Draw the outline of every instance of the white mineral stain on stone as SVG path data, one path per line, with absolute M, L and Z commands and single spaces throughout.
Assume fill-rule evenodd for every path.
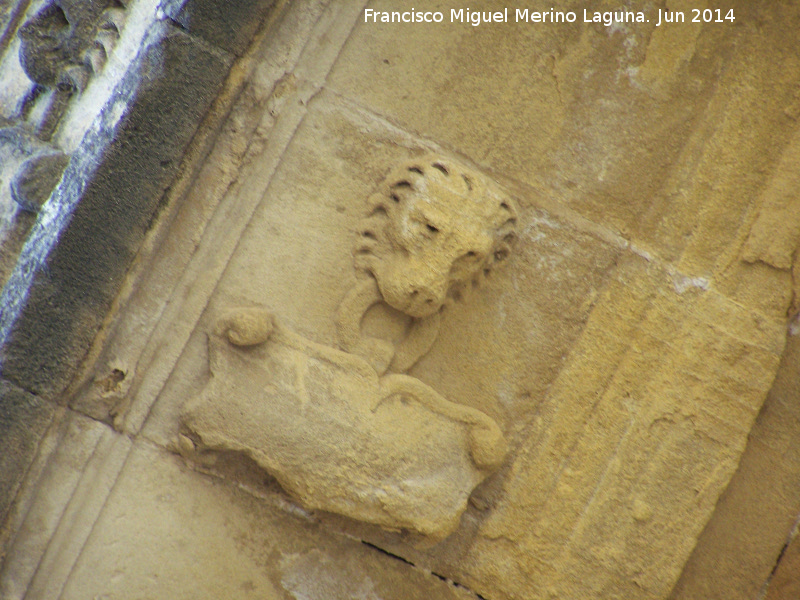
M 677 274 L 672 275 L 675 292 L 682 294 L 691 288 L 695 288 L 703 290 L 708 290 L 709 286 L 709 283 L 708 279 L 701 277 L 690 277 Z
M 19 39 L 14 39 L 0 62 L 0 99 L 0 116 L 10 118 L 17 114 L 22 100 L 27 95 L 27 91 L 34 86 L 23 70 L 18 58 L 20 44 Z
M 284 572 L 281 581 L 282 587 L 296 600 L 383 600 L 374 591 L 374 582 L 366 575 L 348 572 L 317 550 L 313 550 L 304 555 L 293 555 L 283 560 L 281 566 Z
M 549 218 L 545 214 L 540 216 L 535 216 L 530 219 L 530 224 L 522 231 L 523 235 L 530 235 L 530 232 L 536 230 L 538 233 L 538 226 L 543 225 L 551 229 L 561 229 L 562 227 L 560 223 Z M 539 237 L 535 238 L 539 240 Z
M 127 102 L 120 99 L 115 102 L 103 115 L 103 127 L 109 129 L 113 129 L 122 117 L 127 106 Z
M 800 314 L 797 314 L 790 323 L 789 328 L 789 332 L 792 336 L 800 334 Z
M 629 247 L 632 252 L 637 255 L 645 259 L 646 261 L 651 262 L 653 261 L 653 257 L 651 253 L 636 245 L 630 243 Z

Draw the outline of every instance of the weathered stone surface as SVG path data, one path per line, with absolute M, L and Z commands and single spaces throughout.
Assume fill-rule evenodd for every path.
M 67 156 L 59 152 L 54 152 L 38 156 L 25 162 L 20 170 L 10 184 L 12 197 L 20 206 L 29 211 L 37 211 L 49 197 L 60 180 L 69 160 Z
M 206 448 L 244 452 L 278 480 L 287 491 L 307 508 L 333 512 L 394 529 L 410 529 L 440 540 L 456 529 L 471 492 L 505 457 L 506 443 L 496 423 L 480 411 L 465 411 L 461 404 L 449 401 L 415 378 L 404 375 L 379 376 L 363 358 L 322 345 L 314 344 L 277 325 L 269 340 L 248 351 L 232 349 L 226 341 L 212 337 L 209 344 L 212 378 L 203 395 L 187 403 L 181 420 Z
M 43 142 L 22 126 L 0 128 L 0 181 L 5 189 L 2 190 L 3 200 L 7 201 L 9 196 L 24 210 L 36 212 L 58 182 L 69 159 L 52 146 Z M 5 206 L 3 212 L 7 214 L 12 212 L 15 207 L 12 202 L 10 206 Z M 13 215 L 8 215 L 6 225 L 13 221 Z M 36 166 L 43 161 L 40 167 Z
M 686 24 L 656 29 L 657 15 L 647 12 L 650 23 L 610 27 L 580 23 L 584 10 L 612 10 L 566 1 L 555 9 L 580 14 L 575 24 L 536 25 L 528 23 L 473 27 L 467 24 L 408 26 L 361 22 L 354 31 L 331 78 L 329 87 L 403 126 L 474 158 L 480 165 L 522 181 L 557 202 L 673 261 L 689 243 L 707 260 L 718 254 L 732 227 L 736 227 L 793 130 L 797 101 L 793 91 L 800 62 L 792 40 L 799 18 L 794 7 L 761 2 L 731 3 L 737 20 L 729 26 L 716 27 L 693 24 L 687 2 L 674 3 L 673 10 L 686 10 Z M 449 18 L 451 8 L 463 8 L 459 2 L 449 1 L 438 6 Z M 377 10 L 398 10 L 387 0 L 370 6 Z M 757 33 L 743 26 L 757 21 L 765 26 Z M 705 205 L 719 206 L 720 214 L 706 211 Z M 646 10 L 643 2 L 628 10 Z M 764 134 L 771 140 L 762 148 Z
M 14 534 L 13 541 L 0 566 L 0 596 L 13 600 L 32 597 L 49 598 L 58 595 L 96 519 L 115 480 L 131 442 L 103 424 L 72 412 L 59 409 L 53 425 L 42 439 L 39 453 L 19 494 L 8 523 Z
M 375 551 L 354 540 L 331 535 L 299 513 L 291 515 L 279 510 L 280 504 L 256 498 L 221 480 L 198 476 L 183 465 L 181 459 L 145 444 L 135 447 L 104 510 L 93 528 L 86 547 L 62 591 L 64 599 L 152 597 L 293 599 L 323 598 L 333 600 L 359 598 L 462 600 L 471 596 L 426 573 L 410 569 L 402 562 Z
M 75 406 L 102 419 L 113 418 L 116 426 L 132 433 L 140 430 L 153 405 L 208 301 L 208 297 L 269 183 L 263 175 L 274 171 L 284 147 L 305 111 L 304 102 L 315 92 L 313 87 L 293 88 L 291 77 L 282 79 L 286 72 L 295 69 L 299 60 L 322 71 L 336 57 L 318 55 L 318 43 L 306 44 L 306 39 L 326 10 L 321 2 L 294 6 L 285 17 L 285 25 L 265 41 L 265 61 L 258 61 L 257 70 L 224 129 L 224 134 L 192 187 L 202 195 L 191 201 L 174 206 L 164 218 L 174 218 L 174 228 L 161 228 L 150 252 L 156 263 L 142 262 L 140 273 L 149 282 L 128 288 L 130 307 L 113 322 L 110 344 L 103 347 L 99 365 L 91 367 L 89 381 L 104 382 L 117 370 L 127 374 L 119 386 L 106 391 L 102 385 L 88 385 L 86 391 L 75 398 Z M 144 332 L 163 332 L 165 326 L 172 332 L 166 347 Z M 229 197 L 228 190 L 238 198 L 233 209 L 224 201 Z M 163 408 L 177 417 L 179 406 L 166 404 Z M 167 426 L 169 433 L 157 436 L 164 444 L 170 440 L 172 427 Z M 261 173 L 256 177 L 243 176 L 237 181 L 240 170 L 245 173 Z M 173 419 L 152 419 L 153 423 L 172 423 Z M 169 299 L 176 292 L 183 300 L 175 303 Z M 346 37 L 349 27 L 336 34 Z M 200 283 L 194 276 L 203 273 Z
M 21 18 L 27 8 L 29 1 L 4 2 L 0 6 L 0 52 L 4 52 L 15 32 L 15 22 Z
M 769 586 L 764 597 L 767 600 L 791 600 L 800 596 L 800 577 L 797 576 L 800 571 L 800 544 L 797 537 L 793 537 L 795 538 L 790 542 L 781 556 L 781 560 L 771 578 L 769 582 Z
M 45 3 L 18 29 L 17 34 L 21 41 L 19 53 L 20 63 L 30 79 L 41 86 L 72 92 L 82 91 L 95 71 L 99 71 L 118 36 L 125 9 L 111 0 L 97 0 L 89 2 L 77 0 L 59 0 Z
M 800 370 L 800 338 L 795 335 L 789 337 L 778 374 L 751 433 L 738 469 L 718 504 L 671 596 L 675 600 L 705 600 L 711 598 L 757 598 L 769 578 L 800 512 L 800 448 L 796 442 L 800 433 L 800 390 L 797 384 L 797 374 Z M 797 569 L 789 566 L 777 565 L 781 571 L 797 581 Z
M 745 598 L 771 557 L 794 504 L 780 490 L 795 483 L 791 443 L 774 443 L 739 462 L 753 427 L 766 427 L 768 412 L 756 419 L 779 366 L 793 304 L 797 229 L 792 200 L 797 111 L 797 6 L 735 2 L 736 23 L 664 27 L 583 25 L 414 26 L 365 24 L 360 3 L 331 3 L 315 15 L 300 61 L 288 63 L 267 52 L 255 78 L 264 86 L 262 123 L 230 121 L 248 133 L 236 144 L 229 135 L 186 200 L 194 208 L 178 212 L 143 271 L 154 290 L 134 293 L 95 373 L 72 405 L 114 422 L 137 446 L 107 502 L 86 543 L 62 562 L 49 556 L 60 575 L 36 590 L 63 585 L 64 597 L 184 591 L 222 595 L 249 579 L 254 592 L 299 598 L 388 595 L 354 574 L 354 564 L 385 556 L 372 549 L 351 555 L 353 537 L 368 542 L 493 600 L 552 598 L 662 599 L 692 588 L 698 597 Z M 504 267 L 442 309 L 436 341 L 407 373 L 443 396 L 491 417 L 502 429 L 511 449 L 503 465 L 475 489 L 452 534 L 431 549 L 406 532 L 299 508 L 277 483 L 303 499 L 290 481 L 274 481 L 227 440 L 190 467 L 164 450 L 195 451 L 193 441 L 179 437 L 182 405 L 202 395 L 210 380 L 207 336 L 231 306 L 268 307 L 293 331 L 321 347 L 337 345 L 339 308 L 360 280 L 352 268 L 354 242 L 365 239 L 364 201 L 394 165 L 432 151 L 454 156 L 509 191 L 518 207 L 519 240 Z M 785 503 L 759 544 L 749 544 L 759 564 L 716 587 L 712 549 L 752 535 L 722 536 L 713 515 L 735 519 L 754 500 L 750 483 L 723 493 L 736 469 L 754 476 L 781 455 L 788 467 L 766 498 Z M 402 303 L 365 310 L 364 335 L 393 344 L 402 339 L 411 319 Z M 265 412 L 300 396 L 303 371 L 286 369 L 281 381 L 292 391 L 264 407 Z M 245 411 L 219 416 L 255 436 L 264 434 Z M 261 398 L 265 382 L 247 376 L 249 367 L 237 370 L 238 386 Z M 246 343 L 270 329 L 248 321 L 228 339 Z M 736 543 L 719 563 L 722 573 L 737 569 Z M 392 363 L 380 353 L 358 352 L 379 370 Z M 271 363 L 258 349 L 240 349 L 261 366 Z M 688 2 L 669 0 L 667 8 L 689 11 Z M 426 223 L 410 211 L 408 230 Z M 381 562 L 373 583 L 392 572 Z M 392 561 L 403 573 L 419 573 L 408 564 Z
M 274 4 L 274 0 L 237 0 L 226 2 L 219 2 L 215 0 L 168 0 L 161 5 L 161 10 L 171 19 L 177 23 L 191 35 L 198 37 L 223 50 L 238 55 L 242 54 Z
M 313 105 L 314 110 L 302 128 L 256 221 L 240 242 L 240 248 L 264 248 L 256 254 L 239 252 L 229 266 L 224 281 L 201 328 L 212 329 L 214 318 L 230 306 L 264 304 L 274 307 L 290 325 L 318 342 L 336 344 L 335 315 L 341 300 L 356 283 L 351 263 L 354 229 L 366 207 L 364 203 L 386 168 L 407 156 L 392 148 L 392 132 L 378 121 L 367 119 L 326 99 Z M 550 384 L 560 357 L 577 334 L 590 306 L 590 296 L 601 286 L 617 250 L 591 234 L 573 231 L 568 225 L 541 211 L 524 210 L 520 227 L 525 236 L 506 266 L 491 275 L 484 286 L 448 308 L 439 336 L 444 344 L 435 343 L 427 357 L 414 368 L 414 373 L 443 393 L 505 422 L 504 411 L 509 411 L 514 436 L 525 427 L 529 401 Z M 173 409 L 200 392 L 196 373 L 205 371 L 205 342 L 203 334 L 193 340 L 164 396 L 154 409 L 154 417 L 148 424 L 150 434 L 169 442 Z M 326 263 L 312 270 L 325 280 L 325 292 L 315 291 L 320 280 L 307 278 L 307 267 L 298 267 L 287 259 L 319 246 L 321 233 L 335 226 L 336 233 L 326 242 L 337 247 L 317 257 Z M 344 171 L 327 164 L 329 154 L 336 155 L 340 148 L 366 148 L 362 157 Z M 323 129 L 340 131 L 345 142 L 321 145 L 316 132 Z M 568 276 L 535 270 L 538 261 L 563 264 Z M 507 328 L 492 315 L 497 304 L 506 305 Z M 528 356 L 527 368 L 514 373 L 509 366 Z M 512 277 L 516 290 L 501 292 L 499 283 Z M 571 257 L 560 254 L 564 245 L 571 247 Z M 548 289 L 547 300 L 535 292 Z M 527 303 L 515 303 L 517 297 L 529 298 Z M 499 390 L 500 398 L 485 390 Z M 369 126 L 371 133 L 366 136 L 361 132 Z M 323 206 L 317 198 L 328 198 Z
M 35 396 L 6 381 L 0 381 L 0 474 L 0 523 L 5 523 L 9 508 L 25 475 L 37 451 L 40 439 L 52 420 L 55 407 L 52 403 Z M 0 544 L 5 542 L 5 536 L 0 533 Z
M 481 528 L 470 563 L 479 565 L 476 579 L 489 589 L 506 588 L 510 597 L 523 597 L 530 581 L 547 581 L 540 597 L 663 597 L 669 592 L 729 477 L 734 471 L 761 402 L 768 389 L 780 354 L 782 330 L 778 324 L 761 339 L 742 340 L 740 323 L 752 318 L 712 292 L 687 292 L 683 298 L 672 289 L 659 289 L 657 274 L 636 273 L 608 289 L 593 312 L 582 338 L 546 400 L 555 410 L 537 438 L 531 438 L 511 470 L 502 500 Z
M 34 177 L 28 182 L 33 185 L 26 186 L 23 180 L 23 188 L 30 187 L 36 189 L 29 200 L 24 190 L 15 196 L 10 183 L 19 177 L 21 171 L 26 164 L 31 166 L 45 156 L 56 156 L 60 154 L 52 147 L 38 140 L 35 135 L 19 126 L 0 127 L 0 243 L 2 247 L 0 254 L 0 284 L 4 285 L 13 271 L 18 257 L 27 235 L 35 219 L 34 215 L 41 204 L 40 200 L 44 194 L 48 195 L 57 182 L 53 176 L 47 184 Z
M 413 371 L 416 376 L 508 423 L 517 447 L 512 468 L 503 475 L 503 487 L 488 495 L 489 515 L 473 512 L 464 519 L 485 521 L 472 542 L 457 535 L 433 555 L 421 559 L 488 596 L 529 597 L 531 581 L 545 582 L 540 593 L 661 597 L 669 592 L 737 462 L 749 429 L 773 378 L 785 333 L 780 318 L 762 315 L 760 300 L 751 308 L 741 306 L 713 289 L 706 278 L 679 274 L 644 251 L 642 257 L 587 233 L 593 229 L 567 211 L 561 219 L 524 196 L 520 201 L 523 238 L 506 278 L 489 284 L 486 301 L 478 293 L 448 308 L 439 341 Z M 306 335 L 324 342 L 336 339 L 330 318 L 350 284 L 336 276 L 347 269 L 346 232 L 353 217 L 352 200 L 381 175 L 380 162 L 396 133 L 372 119 L 325 95 L 319 95 L 277 174 L 269 195 L 240 244 L 211 303 L 206 328 L 227 304 L 269 304 Z M 163 402 L 177 402 L 192 389 L 190 361 L 202 370 L 203 351 L 195 347 Z M 318 268 L 297 267 L 291 258 L 327 244 L 328 252 L 315 254 Z M 406 557 L 415 553 L 396 541 L 391 550 Z M 608 287 L 608 270 L 616 258 L 619 267 Z M 683 491 L 667 495 L 664 487 Z M 614 233 L 598 230 L 611 241 Z M 503 306 L 503 321 L 495 312 Z

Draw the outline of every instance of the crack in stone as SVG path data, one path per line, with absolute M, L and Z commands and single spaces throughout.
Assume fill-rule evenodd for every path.
M 486 597 L 472 590 L 468 587 L 447 577 L 430 570 L 430 574 L 454 587 L 461 589 L 472 595 L 479 600 L 488 600 Z M 408 560 L 403 557 L 388 551 L 374 544 L 364 540 L 360 540 L 361 543 L 379 552 L 392 558 L 400 561 L 416 569 L 421 570 L 416 564 Z

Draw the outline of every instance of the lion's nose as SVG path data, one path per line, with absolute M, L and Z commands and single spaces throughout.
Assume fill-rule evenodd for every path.
M 421 286 L 411 288 L 410 297 L 412 302 L 420 304 L 431 305 L 436 304 L 439 299 L 437 294 L 432 288 Z
M 410 312 L 414 316 L 425 316 L 433 313 L 439 310 L 445 299 L 446 291 L 446 286 L 426 285 L 423 283 L 417 283 L 416 285 L 412 285 L 408 291 L 408 296 Z
M 431 315 L 438 311 L 444 302 L 448 285 L 447 271 L 441 266 L 430 261 L 412 260 L 393 261 L 390 268 L 377 278 L 378 284 L 384 300 L 391 306 L 404 313 L 416 318 L 423 318 Z

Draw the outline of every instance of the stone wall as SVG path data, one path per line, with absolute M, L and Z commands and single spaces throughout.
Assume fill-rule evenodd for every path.
M 0 128 L 0 204 L 2 245 L 0 315 L 0 356 L 2 360 L 4 481 L 7 491 L 0 500 L 0 514 L 6 515 L 14 492 L 34 456 L 37 442 L 53 418 L 55 406 L 64 402 L 62 395 L 115 299 L 148 230 L 180 168 L 197 128 L 223 88 L 229 69 L 267 13 L 271 3 L 242 3 L 222 17 L 217 8 L 194 3 L 102 2 L 64 1 L 6 3 L 2 6 Z M 208 37 L 207 19 L 241 33 L 221 40 Z M 197 16 L 190 28 L 179 23 L 186 10 Z
M 154 2 L 20 2 L 0 12 L 0 77 L 14 84 L 0 91 L 3 229 L 1 466 L 5 558 L 0 569 L 0 596 L 11 598 L 161 597 L 322 598 L 727 598 L 790 598 L 796 547 L 789 542 L 800 506 L 797 489 L 796 254 L 800 224 L 796 197 L 800 64 L 796 42 L 800 10 L 786 3 L 732 2 L 732 21 L 691 23 L 695 2 L 635 3 L 633 23 L 584 23 L 582 14 L 612 10 L 603 3 L 563 2 L 556 10 L 576 12 L 576 23 L 516 23 L 485 23 L 449 22 L 458 2 L 439 3 L 443 23 L 367 23 L 364 12 L 398 10 L 391 2 Z M 55 59 L 33 43 L 44 31 L 80 37 Z M 684 13 L 687 22 L 655 23 Z

